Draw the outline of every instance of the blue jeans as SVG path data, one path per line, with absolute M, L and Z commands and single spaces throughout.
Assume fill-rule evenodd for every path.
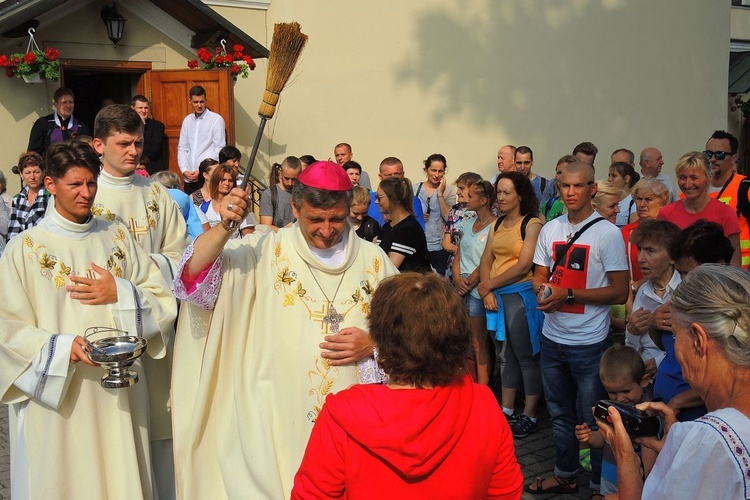
M 599 364 L 602 354 L 611 344 L 610 338 L 592 345 L 567 345 L 556 343 L 542 335 L 540 360 L 543 386 L 548 409 L 552 420 L 553 434 L 556 450 L 556 463 L 554 473 L 561 477 L 573 478 L 580 472 L 579 461 L 579 443 L 575 435 L 575 425 L 584 421 L 593 429 L 597 429 L 591 409 L 599 399 L 607 399 L 607 394 L 599 378 Z M 599 485 L 601 470 L 602 450 L 591 449 L 592 484 Z

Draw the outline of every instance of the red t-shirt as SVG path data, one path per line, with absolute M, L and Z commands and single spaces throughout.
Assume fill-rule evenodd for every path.
M 636 221 L 623 227 L 621 231 L 626 245 L 629 268 L 630 268 L 632 276 L 632 281 L 637 282 L 643 278 L 642 272 L 638 260 L 638 250 L 637 246 L 629 242 L 630 235 L 638 226 L 640 220 L 636 220 Z
M 677 201 L 666 206 L 661 209 L 657 218 L 661 220 L 666 220 L 675 224 L 682 229 L 684 229 L 701 219 L 720 224 L 724 228 L 724 233 L 727 237 L 740 233 L 740 229 L 737 214 L 732 208 L 725 204 L 720 202 L 714 198 L 710 198 L 708 205 L 701 212 L 694 214 L 688 213 L 685 208 L 683 201 Z

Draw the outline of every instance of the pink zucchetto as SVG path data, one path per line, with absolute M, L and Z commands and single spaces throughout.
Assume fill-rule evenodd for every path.
M 353 186 L 348 176 L 342 166 L 336 163 L 325 161 L 319 161 L 310 165 L 299 174 L 297 180 L 304 185 L 313 188 L 334 191 L 346 191 L 351 190 Z

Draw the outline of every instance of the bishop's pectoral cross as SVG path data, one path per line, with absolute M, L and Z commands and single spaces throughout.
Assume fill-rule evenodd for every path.
M 334 305 L 329 303 L 330 305 L 327 315 L 323 317 L 323 323 L 330 325 L 330 329 L 333 334 L 340 332 L 340 324 L 344 321 L 344 316 L 338 313 Z
M 343 315 L 339 314 L 334 305 L 327 301 L 322 304 L 321 310 L 312 312 L 310 318 L 321 323 L 321 328 L 325 334 L 331 333 L 335 334 L 340 331 L 340 326 L 344 319 Z

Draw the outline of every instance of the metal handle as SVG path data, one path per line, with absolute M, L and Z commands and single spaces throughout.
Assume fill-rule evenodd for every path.
M 246 190 L 250 178 L 250 174 L 254 165 L 262 136 L 268 118 L 260 115 L 260 121 L 258 129 L 248 162 L 240 188 Z M 229 226 L 230 229 L 235 229 L 238 224 L 236 221 L 230 221 Z

